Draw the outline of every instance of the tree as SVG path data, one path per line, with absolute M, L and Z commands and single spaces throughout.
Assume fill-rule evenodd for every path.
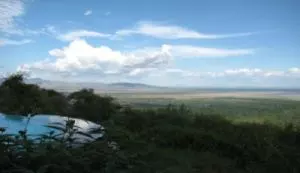
M 40 103 L 41 104 L 38 100 L 40 100 L 40 95 L 38 86 L 34 85 L 28 85 L 24 83 L 23 76 L 22 74 L 15 74 L 10 76 L 1 84 L 0 89 L 0 93 L 1 101 L 0 99 L 1 112 L 12 114 L 19 114 L 23 115 L 34 114 L 38 112 L 38 108 Z
M 71 105 L 71 110 L 70 115 L 74 117 L 78 117 L 83 118 L 94 121 L 101 121 L 106 120 L 113 114 L 117 112 L 120 107 L 121 106 L 113 101 L 115 100 L 111 97 L 102 97 L 98 95 L 96 95 L 92 89 L 82 89 L 82 90 L 75 92 L 71 93 L 68 97 L 69 102 Z
M 34 84 L 27 84 L 24 82 L 24 78 L 22 74 L 17 73 L 8 77 L 0 86 L 0 112 L 8 114 L 15 114 L 27 116 L 29 115 L 44 114 L 61 114 L 66 113 L 67 101 L 65 97 L 61 94 L 53 90 L 42 89 L 38 86 Z

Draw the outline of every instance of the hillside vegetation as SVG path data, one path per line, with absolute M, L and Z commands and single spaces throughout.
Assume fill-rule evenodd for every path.
M 154 172 L 169 173 L 248 173 L 296 173 L 300 172 L 300 130 L 298 122 L 278 124 L 274 123 L 234 122 L 228 116 L 235 111 L 241 111 L 219 106 L 216 112 L 213 107 L 199 108 L 198 112 L 193 106 L 177 105 L 169 105 L 148 108 L 142 107 L 124 106 L 111 97 L 96 95 L 91 89 L 84 89 L 65 96 L 53 90 L 43 89 L 35 85 L 24 84 L 22 75 L 13 75 L 4 81 L 0 87 L 0 112 L 8 114 L 16 114 L 29 117 L 41 114 L 54 114 L 80 118 L 100 123 L 106 129 L 95 129 L 92 133 L 103 133 L 103 137 L 93 142 L 77 147 L 72 146 L 74 132 L 78 134 L 72 121 L 66 121 L 65 126 L 53 127 L 61 130 L 66 137 L 59 138 L 50 133 L 42 135 L 37 140 L 30 139 L 25 129 L 17 134 L 7 134 L 5 128 L 0 127 L 0 172 L 31 173 L 91 173 L 95 172 L 110 173 L 118 172 L 129 173 L 150 173 Z M 239 117 L 246 117 L 257 111 L 268 111 L 268 106 L 262 103 L 252 105 L 253 111 Z M 296 103 L 292 105 L 276 103 L 269 104 L 279 108 L 275 110 L 289 108 L 298 110 Z M 246 109 L 242 105 L 239 109 Z M 280 116 L 281 112 L 275 115 Z

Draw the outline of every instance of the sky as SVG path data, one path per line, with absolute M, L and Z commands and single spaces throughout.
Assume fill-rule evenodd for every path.
M 0 0 L 0 75 L 5 76 L 12 73 L 21 72 L 33 78 L 40 78 L 59 81 L 102 82 L 108 83 L 115 82 L 131 82 L 165 86 L 231 87 L 279 87 L 300 88 L 300 0 L 224 0 L 128 0 L 124 1 L 114 0 Z

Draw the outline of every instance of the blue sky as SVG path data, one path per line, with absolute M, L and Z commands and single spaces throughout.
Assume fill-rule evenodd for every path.
M 53 80 L 76 81 L 122 82 L 139 82 L 151 84 L 175 86 L 234 87 L 244 86 L 259 87 L 300 87 L 300 16 L 299 11 L 300 1 L 294 0 L 230 0 L 226 1 L 214 0 L 147 0 L 143 1 L 137 0 L 122 1 L 118 0 L 103 1 L 95 0 L 0 0 L 0 57 L 1 75 L 6 75 L 13 72 L 20 71 L 31 76 Z

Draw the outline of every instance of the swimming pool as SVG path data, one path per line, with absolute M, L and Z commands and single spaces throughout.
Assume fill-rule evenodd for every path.
M 46 125 L 50 125 L 53 123 L 66 123 L 64 122 L 68 119 L 67 117 L 52 115 L 37 115 L 33 117 L 32 117 L 29 122 L 27 128 L 27 134 L 31 136 L 37 136 L 43 134 L 47 134 L 51 132 L 51 131 L 58 132 L 58 131 L 52 128 L 45 126 Z M 24 116 L 12 115 L 7 115 L 0 113 L 0 127 L 6 129 L 5 133 L 10 134 L 18 134 L 19 130 L 24 130 L 26 126 L 28 118 Z M 88 132 L 93 129 L 97 128 L 101 128 L 101 125 L 88 121 L 80 119 L 74 118 L 69 118 L 75 121 L 75 125 L 79 127 L 81 132 Z M 77 134 L 75 137 L 81 139 L 79 140 L 84 141 L 89 140 L 87 136 Z M 90 134 L 92 135 L 94 139 L 100 138 L 103 134 Z

